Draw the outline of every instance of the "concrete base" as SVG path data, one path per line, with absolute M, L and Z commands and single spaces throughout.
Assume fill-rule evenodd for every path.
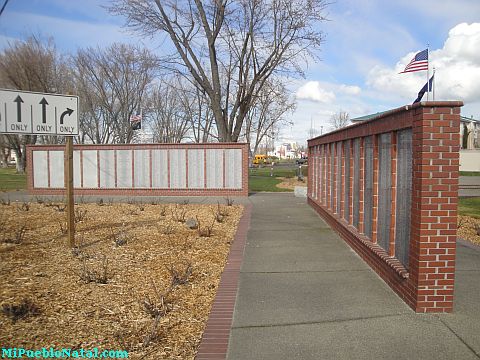
M 295 186 L 294 189 L 294 194 L 296 197 L 300 197 L 305 198 L 307 197 L 307 187 L 299 186 Z

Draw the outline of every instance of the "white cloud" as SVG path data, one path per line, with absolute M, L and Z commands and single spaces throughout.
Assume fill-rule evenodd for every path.
M 326 103 L 330 103 L 334 101 L 336 97 L 334 93 L 326 90 L 321 87 L 319 81 L 309 81 L 299 88 L 296 93 L 296 98 L 302 100 L 308 100 L 316 102 Z
M 465 102 L 478 102 L 480 98 L 480 57 L 477 52 L 480 47 L 480 23 L 467 24 L 463 23 L 451 28 L 449 35 L 442 48 L 431 51 L 430 56 L 431 68 L 436 67 L 435 86 L 437 100 L 461 100 Z M 377 91 L 406 99 L 414 99 L 417 93 L 427 80 L 427 74 L 422 72 L 399 74 L 416 53 L 412 52 L 403 57 L 394 68 L 383 66 L 376 66 L 369 73 L 367 77 L 367 84 Z
M 361 92 L 361 88 L 357 86 L 347 85 L 342 84 L 342 85 L 339 86 L 339 91 L 343 92 L 344 94 L 351 95 L 359 95 Z

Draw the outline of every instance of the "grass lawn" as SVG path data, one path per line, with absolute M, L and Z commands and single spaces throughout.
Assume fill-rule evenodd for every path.
M 460 176 L 480 176 L 480 172 L 472 171 L 460 171 Z
M 471 216 L 476 218 L 480 218 L 480 197 L 476 197 L 474 198 L 459 198 L 459 213 L 460 215 L 464 215 Z
M 281 192 L 292 191 L 288 189 L 277 188 L 279 187 L 275 186 L 283 181 L 275 177 L 257 176 L 249 176 L 249 192 Z
M 292 189 L 278 188 L 276 185 L 282 182 L 281 178 L 296 178 L 298 169 L 295 167 L 288 168 L 282 167 L 274 167 L 273 173 L 270 166 L 266 166 L 261 168 L 253 168 L 249 169 L 249 191 L 254 192 L 279 192 L 292 191 Z M 305 165 L 302 169 L 304 176 L 307 176 L 308 169 Z
M 15 167 L 10 167 L 8 168 L 0 168 L 0 191 L 4 191 L 21 190 L 26 188 L 26 174 L 17 174 Z

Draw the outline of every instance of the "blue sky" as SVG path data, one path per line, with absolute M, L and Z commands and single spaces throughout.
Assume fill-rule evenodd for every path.
M 398 74 L 417 51 L 423 50 L 429 43 L 431 64 L 436 66 L 436 95 L 438 100 L 464 100 L 463 115 L 480 118 L 480 0 L 424 0 L 420 2 L 412 0 L 338 0 L 327 8 L 328 21 L 320 25 L 325 34 L 325 41 L 320 54 L 321 62 L 309 64 L 305 79 L 296 79 L 291 85 L 292 96 L 297 96 L 297 110 L 291 116 L 295 126 L 282 129 L 281 140 L 305 141 L 311 124 L 319 132 L 321 125 L 326 131 L 330 116 L 341 109 L 354 117 L 398 107 L 412 102 L 419 90 L 426 81 L 426 73 Z M 0 48 L 4 48 L 9 41 L 26 38 L 32 33 L 53 36 L 59 50 L 65 53 L 75 52 L 78 47 L 95 46 L 105 46 L 117 41 L 142 43 L 146 46 L 157 46 L 162 42 L 137 38 L 121 28 L 122 19 L 110 15 L 100 6 L 109 2 L 94 0 L 71 1 L 63 0 L 10 0 L 0 20 Z

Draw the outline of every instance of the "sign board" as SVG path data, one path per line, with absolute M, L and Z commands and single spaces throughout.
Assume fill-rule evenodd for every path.
M 0 133 L 33 134 L 58 135 L 78 135 L 79 131 L 78 120 L 78 97 L 74 96 L 53 94 L 37 93 L 13 90 L 0 89 Z

